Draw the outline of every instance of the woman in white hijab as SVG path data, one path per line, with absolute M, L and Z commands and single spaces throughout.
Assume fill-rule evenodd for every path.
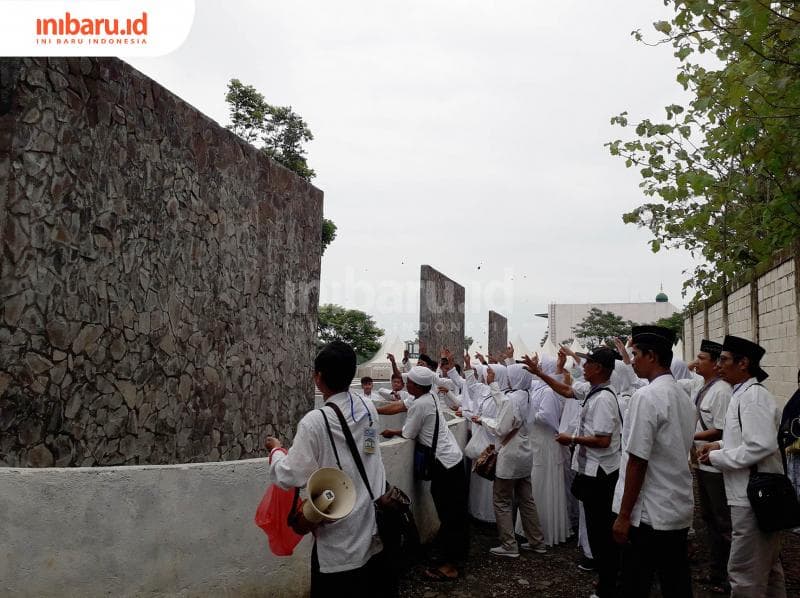
M 469 394 L 468 408 L 465 410 L 466 398 L 462 400 L 462 415 L 466 418 L 472 420 L 470 441 L 465 449 L 465 453 L 469 458 L 474 459 L 490 444 L 499 445 L 498 439 L 483 422 L 494 423 L 497 409 L 488 385 L 484 383 L 487 368 L 496 366 L 484 366 L 479 363 L 474 365 L 474 369 L 466 371 L 465 392 Z M 494 523 L 495 519 L 492 493 L 493 487 L 492 482 L 472 472 L 470 479 L 468 502 L 468 509 L 471 516 L 481 521 Z
M 558 432 L 564 404 L 564 400 L 538 378 L 533 378 L 531 388 L 531 407 L 527 419 L 530 431 L 530 438 L 533 451 L 533 458 L 531 475 L 534 499 L 536 504 L 545 544 L 552 546 L 565 541 L 571 533 L 564 471 L 565 463 L 569 461 L 569 449 L 555 442 L 554 437 Z M 553 377 L 556 373 L 557 365 L 555 357 L 544 355 L 541 359 L 540 366 L 545 373 Z M 522 533 L 521 523 L 518 518 L 516 529 L 517 533 Z
M 546 552 L 531 484 L 532 453 L 527 420 L 530 408 L 530 398 L 529 394 L 532 378 L 531 374 L 520 364 L 514 364 L 507 367 L 509 391 L 504 394 L 496 379 L 496 367 L 493 363 L 487 374 L 487 380 L 498 411 L 495 421 L 483 420 L 483 422 L 499 439 L 496 475 L 493 486 L 494 511 L 501 545 L 490 550 L 493 555 L 515 558 L 519 556 L 519 549 L 530 550 L 541 554 Z M 514 532 L 512 504 L 516 501 L 527 542 L 518 547 Z

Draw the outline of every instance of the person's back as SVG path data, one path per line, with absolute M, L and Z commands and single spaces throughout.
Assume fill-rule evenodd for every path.
M 351 478 L 356 490 L 356 501 L 351 513 L 338 521 L 320 524 L 314 531 L 315 542 L 312 554 L 311 579 L 311 597 L 340 591 L 359 596 L 370 595 L 369 588 L 380 582 L 386 596 L 395 593 L 378 534 L 373 503 L 346 441 L 345 432 L 333 405 L 341 412 L 349 429 L 368 478 L 372 495 L 378 498 L 385 490 L 386 478 L 377 436 L 378 414 L 372 402 L 349 392 L 349 385 L 355 372 L 356 360 L 354 351 L 346 343 L 334 342 L 322 348 L 314 363 L 315 381 L 325 400 L 324 408 L 307 413 L 299 422 L 292 446 L 286 454 L 275 450 L 281 446 L 276 438 L 267 438 L 271 462 L 270 472 L 273 482 L 285 489 L 304 486 L 313 473 L 323 467 L 339 468 Z

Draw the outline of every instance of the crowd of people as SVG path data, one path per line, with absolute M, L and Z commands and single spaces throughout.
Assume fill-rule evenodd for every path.
M 325 346 L 315 360 L 315 381 L 324 398 L 346 414 L 347 424 L 359 447 L 377 432 L 385 438 L 403 437 L 433 450 L 430 491 L 440 523 L 438 538 L 441 557 L 424 569 L 424 577 L 436 582 L 459 578 L 470 545 L 468 516 L 496 524 L 500 544 L 489 551 L 494 557 L 514 559 L 523 551 L 541 554 L 576 533 L 584 554 L 580 567 L 598 572 L 595 596 L 648 597 L 656 577 L 664 598 L 693 596 L 687 543 L 694 512 L 693 478 L 714 564 L 707 581 L 714 591 L 736 597 L 786 596 L 780 554 L 782 532 L 762 532 L 745 493 L 750 471 L 783 472 L 782 448 L 796 469 L 800 446 L 791 426 L 800 424 L 800 393 L 787 404 L 788 425 L 762 381 L 768 377 L 760 365 L 765 349 L 748 340 L 727 335 L 722 344 L 705 339 L 690 366 L 673 356 L 674 332 L 659 326 L 636 326 L 626 344 L 621 339 L 579 355 L 562 346 L 557 357 L 524 356 L 515 360 L 512 345 L 501 356 L 465 355 L 463 369 L 445 348 L 438 361 L 423 352 L 414 366 L 406 353 L 400 364 L 388 354 L 393 369 L 391 388 L 374 391 L 372 379 L 362 379 L 362 394 L 349 391 L 356 367 L 354 351 L 342 342 Z M 396 595 L 396 580 L 381 551 L 373 510 L 363 491 L 352 515 L 343 521 L 318 528 L 312 561 L 312 596 L 338 588 L 368 588 L 380 580 L 378 595 Z M 300 421 L 292 448 L 284 455 L 276 438 L 268 439 L 272 479 L 285 488 L 300 486 L 317 467 L 336 466 L 329 445 L 345 446 L 345 433 L 336 418 L 326 418 L 325 408 L 312 411 Z M 362 454 L 375 495 L 386 483 L 379 448 Z M 480 477 L 470 465 L 491 445 L 498 451 L 494 480 Z M 447 423 L 444 408 L 469 421 L 468 440 L 462 451 Z M 379 417 L 406 412 L 402 429 L 380 427 Z M 359 479 L 353 460 L 342 459 L 341 468 L 355 480 Z

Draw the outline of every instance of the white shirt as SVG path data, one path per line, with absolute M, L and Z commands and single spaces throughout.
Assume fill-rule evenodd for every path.
M 408 412 L 402 430 L 402 437 L 409 439 L 415 439 L 425 446 L 432 447 L 437 415 L 439 419 L 439 432 L 436 449 L 436 458 L 444 467 L 448 469 L 460 463 L 463 457 L 461 450 L 444 417 L 438 408 L 437 400 L 430 392 L 414 399 L 408 406 Z
M 394 391 L 386 388 L 382 388 L 377 391 L 381 399 L 388 401 L 395 401 L 400 400 L 404 401 L 408 398 L 413 398 L 408 392 L 402 389 L 398 391 Z
M 751 378 L 739 386 L 734 388 L 726 416 L 721 449 L 710 452 L 709 456 L 712 464 L 722 471 L 729 505 L 746 507 L 750 506 L 746 491 L 751 465 L 758 465 L 758 471 L 776 473 L 784 472 L 777 444 L 777 432 L 781 418 L 781 414 L 771 393 L 764 387 L 758 384 L 756 378 Z M 741 424 L 739 418 L 741 412 Z
M 731 399 L 732 387 L 722 379 L 717 379 L 705 392 L 699 406 L 695 433 L 703 432 L 707 429 L 715 429 L 723 431 L 725 422 L 726 414 Z M 699 469 L 714 473 L 720 473 L 719 469 L 706 464 L 698 463 Z M 704 380 L 700 387 L 691 396 L 697 408 L 697 397 L 705 386 Z M 709 441 L 695 440 L 694 445 L 697 451 Z
M 354 481 L 357 496 L 353 511 L 346 517 L 338 521 L 320 525 L 315 532 L 317 551 L 321 573 L 331 573 L 360 568 L 375 554 L 383 549 L 378 536 L 373 504 L 349 450 L 338 417 L 331 408 L 324 408 L 343 470 Z M 304 486 L 312 473 L 323 467 L 338 467 L 321 411 L 315 409 L 304 416 L 299 422 L 293 443 L 287 454 L 277 451 L 273 452 L 270 473 L 272 481 L 284 489 Z M 386 481 L 384 466 L 378 441 L 373 454 L 363 453 L 365 431 L 370 425 L 370 416 L 377 436 L 378 415 L 372 402 L 360 400 L 346 391 L 329 397 L 325 403 L 335 403 L 342 412 L 357 446 L 375 499 L 384 494 Z
M 619 514 L 624 490 L 627 463 L 630 455 L 634 455 L 648 462 L 645 478 L 638 497 L 631 514 L 631 524 L 635 526 L 645 523 L 657 530 L 675 530 L 691 527 L 693 512 L 693 499 L 692 480 L 688 456 L 693 441 L 695 421 L 695 409 L 688 395 L 679 388 L 671 374 L 666 374 L 658 377 L 634 393 L 623 425 L 622 452 L 619 477 L 615 490 L 613 511 Z
M 610 436 L 611 440 L 607 448 L 594 448 L 579 444 L 573 449 L 572 470 L 595 478 L 600 466 L 607 475 L 620 468 L 620 439 L 622 424 L 619 405 L 615 396 L 609 388 L 601 385 L 598 390 L 589 396 L 592 390 L 591 384 L 587 382 L 576 382 L 572 387 L 575 400 L 582 402 L 582 408 L 578 426 L 574 435 L 581 436 Z
M 531 476 L 533 458 L 532 451 L 526 419 L 529 397 L 527 391 L 518 390 L 505 393 L 501 392 L 496 382 L 492 382 L 490 389 L 497 408 L 497 415 L 495 419 L 482 418 L 483 424 L 500 439 L 496 446 L 498 453 L 496 469 L 496 477 L 503 479 L 520 479 Z M 499 446 L 502 441 L 511 431 L 516 429 L 520 429 L 504 447 Z

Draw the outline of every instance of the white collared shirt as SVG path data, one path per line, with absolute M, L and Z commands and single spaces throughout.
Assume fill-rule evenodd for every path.
M 409 439 L 415 439 L 425 446 L 429 447 L 433 446 L 433 438 L 437 416 L 439 419 L 439 432 L 436 449 L 436 458 L 447 470 L 461 462 L 463 455 L 459 446 L 438 406 L 438 401 L 430 392 L 415 398 L 409 405 L 407 402 L 408 412 L 402 430 L 402 437 Z
M 343 471 L 354 481 L 357 494 L 353 511 L 346 517 L 338 521 L 321 525 L 315 532 L 320 571 L 325 574 L 360 568 L 375 554 L 381 551 L 382 545 L 378 536 L 373 504 L 349 450 L 338 417 L 331 408 L 323 408 L 332 433 Z M 313 472 L 324 467 L 338 467 L 321 411 L 315 409 L 304 416 L 299 422 L 293 443 L 287 454 L 277 451 L 273 452 L 270 474 L 272 481 L 282 488 L 303 487 Z M 375 452 L 370 454 L 363 453 L 365 430 L 370 427 L 370 417 L 377 436 L 378 415 L 371 401 L 361 401 L 358 396 L 345 392 L 330 396 L 325 403 L 335 403 L 343 413 L 359 452 L 375 499 L 385 492 L 386 479 L 379 443 L 375 442 Z
M 732 389 L 728 383 L 721 379 L 717 379 L 706 391 L 702 398 L 699 408 L 695 433 L 704 432 L 703 423 L 706 429 L 715 429 L 723 431 L 728 407 L 731 399 Z M 698 463 L 699 469 L 713 473 L 720 473 L 719 469 L 703 463 Z M 699 394 L 705 386 L 704 382 L 691 396 L 695 405 Z M 697 450 L 709 442 L 695 439 L 694 444 Z
M 676 383 L 671 373 L 656 378 L 633 394 L 623 427 L 620 472 L 614 495 L 613 511 L 619 514 L 624 490 L 629 455 L 634 455 L 648 462 L 645 478 L 638 497 L 631 514 L 631 524 L 635 526 L 645 523 L 657 530 L 676 530 L 691 527 L 693 512 L 693 499 L 692 480 L 688 457 L 693 440 L 695 423 L 695 409 L 690 398 Z
M 776 473 L 784 471 L 778 450 L 777 433 L 781 418 L 781 414 L 771 393 L 753 377 L 734 389 L 726 415 L 721 449 L 708 453 L 712 464 L 722 471 L 729 506 L 750 507 L 746 492 L 751 466 L 758 465 L 758 471 Z M 741 412 L 741 423 L 739 418 Z
M 598 467 L 602 467 L 603 471 L 608 474 L 618 470 L 620 466 L 621 408 L 616 397 L 610 388 L 603 386 L 589 397 L 593 386 L 587 382 L 578 382 L 572 385 L 574 400 L 582 402 L 582 408 L 575 436 L 610 436 L 611 440 L 607 448 L 595 448 L 577 444 L 573 453 L 572 470 L 596 478 Z

